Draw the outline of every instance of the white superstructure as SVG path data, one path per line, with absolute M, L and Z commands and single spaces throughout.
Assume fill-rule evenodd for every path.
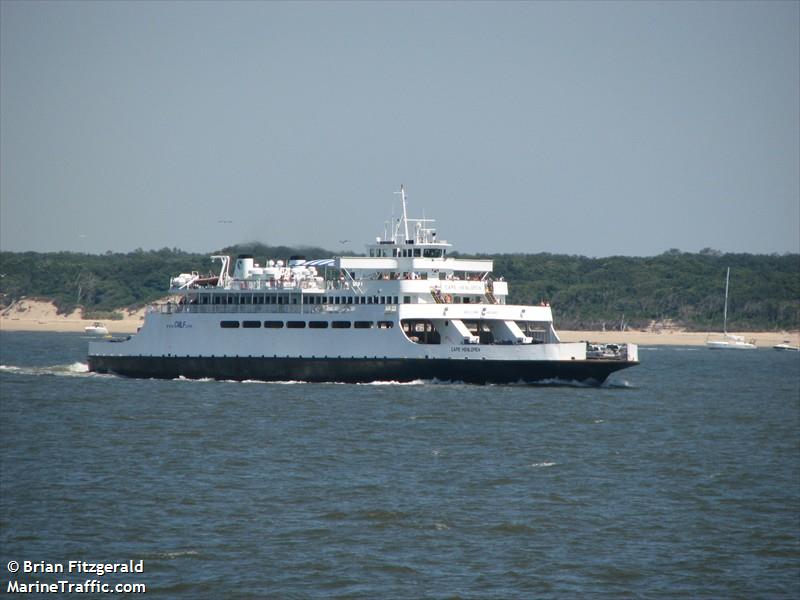
M 180 274 L 169 283 L 174 300 L 150 307 L 140 332 L 126 341 L 90 344 L 89 359 L 91 369 L 135 376 L 169 376 L 337 381 L 437 379 L 482 382 L 538 381 L 553 378 L 603 381 L 612 371 L 639 363 L 636 345 L 615 345 L 600 358 L 587 357 L 586 343 L 561 343 L 554 328 L 551 307 L 545 304 L 508 305 L 508 282 L 492 276 L 492 260 L 461 259 L 448 256 L 452 244 L 438 237 L 433 219 L 408 219 L 405 192 L 401 186 L 402 216 L 388 225 L 382 236 L 367 246 L 367 256 L 308 261 L 301 257 L 257 263 L 252 256 L 213 256 L 221 264 L 218 275 Z

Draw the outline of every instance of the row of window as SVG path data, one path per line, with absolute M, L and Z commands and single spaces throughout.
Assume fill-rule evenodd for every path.
M 331 297 L 325 296 L 303 295 L 303 304 L 398 304 L 399 300 L 398 296 L 334 296 Z M 406 296 L 403 303 L 410 303 L 410 297 Z
M 303 329 L 307 327 L 313 329 L 325 329 L 329 327 L 336 329 L 369 329 L 373 328 L 388 329 L 393 328 L 394 324 L 392 321 L 348 321 L 342 320 L 330 321 L 309 321 L 291 320 L 287 321 L 273 320 L 264 321 L 256 320 L 224 320 L 220 322 L 220 327 L 228 329 L 247 328 L 259 328 L 263 327 L 269 329 L 278 329 L 282 328 Z
M 381 248 L 371 248 L 369 252 L 370 257 L 413 257 L 436 258 L 440 258 L 444 256 L 446 250 L 439 248 L 423 248 L 425 249 L 415 248 L 411 249 L 407 248 L 402 249 L 398 248 L 387 249 Z
M 202 294 L 197 298 L 191 298 L 188 303 L 193 304 L 236 305 L 252 304 L 257 305 L 266 304 L 271 305 L 298 304 L 299 294 L 292 295 L 284 294 L 280 295 L 268 294 L 216 294 L 212 295 Z M 399 304 L 399 296 L 347 296 L 307 295 L 303 294 L 303 304 L 392 304 Z M 410 296 L 403 296 L 403 302 L 407 304 L 411 302 Z

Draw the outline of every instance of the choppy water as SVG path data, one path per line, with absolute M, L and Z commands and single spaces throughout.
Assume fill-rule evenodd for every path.
M 729 352 L 663 347 L 641 349 L 642 366 L 618 374 L 604 388 L 408 384 L 338 385 L 129 380 L 86 373 L 86 340 L 77 334 L 0 333 L 0 583 L 67 580 L 77 582 L 97 576 L 8 573 L 8 561 L 95 562 L 145 561 L 143 574 L 103 576 L 102 582 L 145 582 L 149 598 L 787 598 L 800 596 L 800 355 L 771 351 Z

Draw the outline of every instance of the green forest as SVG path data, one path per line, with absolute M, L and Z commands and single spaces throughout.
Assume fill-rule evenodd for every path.
M 730 266 L 729 330 L 800 330 L 800 254 L 773 255 L 725 254 L 712 250 L 690 253 L 672 250 L 653 257 L 609 257 L 601 258 L 548 254 L 469 255 L 494 260 L 494 276 L 509 281 L 511 303 L 551 303 L 557 327 L 564 329 L 617 329 L 623 324 L 638 329 L 668 325 L 700 331 L 721 329 L 726 269 Z M 113 318 L 119 309 L 140 307 L 165 295 L 171 277 L 183 272 L 217 270 L 208 256 L 166 248 L 157 250 L 95 255 L 70 252 L 48 253 L 0 253 L 0 306 L 7 306 L 22 297 L 52 299 L 63 313 L 82 306 L 88 318 Z M 245 244 L 219 250 L 221 254 L 251 253 L 259 260 L 302 254 L 309 259 L 331 257 L 335 253 L 319 248 L 272 247 L 260 244 Z

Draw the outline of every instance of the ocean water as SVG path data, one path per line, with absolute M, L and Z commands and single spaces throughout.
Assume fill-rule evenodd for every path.
M 132 380 L 86 373 L 86 340 L 81 335 L 1 332 L 0 347 L 0 586 L 55 582 L 144 583 L 147 598 L 794 598 L 800 597 L 800 354 L 772 351 L 728 352 L 666 347 L 641 348 L 641 366 L 618 373 L 602 388 L 563 386 L 475 386 L 431 383 L 354 385 L 285 383 Z M 70 560 L 103 563 L 142 561 L 140 574 L 24 573 L 25 563 L 68 567 Z

